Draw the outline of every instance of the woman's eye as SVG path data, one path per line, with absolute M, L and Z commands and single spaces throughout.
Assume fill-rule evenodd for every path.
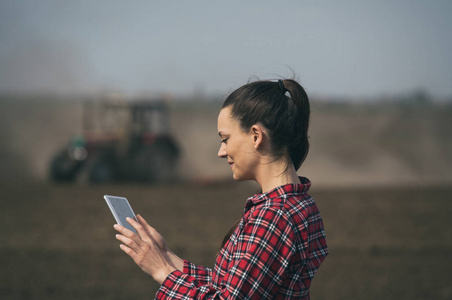
M 225 143 L 226 144 L 228 139 L 230 138 L 224 138 L 226 139 L 222 139 L 221 142 L 221 143 Z

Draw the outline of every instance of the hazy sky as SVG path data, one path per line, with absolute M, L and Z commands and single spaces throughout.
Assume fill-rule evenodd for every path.
M 24 91 L 89 92 L 159 93 L 190 94 L 196 92 L 225 94 L 246 82 L 254 75 L 264 79 L 290 76 L 292 69 L 310 94 L 330 96 L 349 96 L 358 97 L 409 92 L 422 87 L 435 96 L 452 96 L 452 1 L 427 0 L 285 1 L 99 1 L 0 0 L 0 91 Z

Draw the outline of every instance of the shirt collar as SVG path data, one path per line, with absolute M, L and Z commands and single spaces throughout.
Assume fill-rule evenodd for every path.
M 251 207 L 263 202 L 269 199 L 282 197 L 282 195 L 293 194 L 302 194 L 307 193 L 311 185 L 310 180 L 304 177 L 299 177 L 301 184 L 288 184 L 279 186 L 265 193 L 258 193 L 253 196 L 248 198 L 246 202 L 245 208 L 245 212 L 249 210 Z

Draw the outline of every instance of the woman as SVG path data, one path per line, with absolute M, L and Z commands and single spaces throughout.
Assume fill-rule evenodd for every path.
M 121 249 L 130 256 L 141 269 L 161 284 L 155 299 L 309 299 L 309 289 L 313 276 L 328 253 L 322 219 L 314 201 L 307 193 L 311 184 L 307 178 L 298 177 L 297 171 L 307 156 L 309 146 L 307 133 L 308 129 L 310 109 L 308 98 L 304 90 L 295 80 L 268 81 L 260 81 L 247 84 L 234 91 L 225 101 L 218 117 L 218 131 L 221 141 L 218 157 L 227 159 L 235 180 L 255 180 L 261 187 L 262 192 L 247 199 L 243 216 L 238 224 L 225 239 L 213 270 L 193 264 L 178 257 L 167 248 L 162 236 L 141 217 L 137 216 L 138 222 L 130 219 L 129 223 L 137 230 L 138 235 L 116 224 L 117 238 L 122 242 Z

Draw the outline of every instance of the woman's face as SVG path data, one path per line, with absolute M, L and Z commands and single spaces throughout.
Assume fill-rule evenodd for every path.
M 219 158 L 226 158 L 230 166 L 233 173 L 233 178 L 236 180 L 254 180 L 256 176 L 255 175 L 256 167 L 258 163 L 257 157 L 257 153 L 253 145 L 253 136 L 251 132 L 247 133 L 241 129 L 238 121 L 231 117 L 230 113 L 231 111 L 229 107 L 226 107 L 221 110 L 218 117 L 218 131 L 221 141 L 221 145 L 218 154 Z

